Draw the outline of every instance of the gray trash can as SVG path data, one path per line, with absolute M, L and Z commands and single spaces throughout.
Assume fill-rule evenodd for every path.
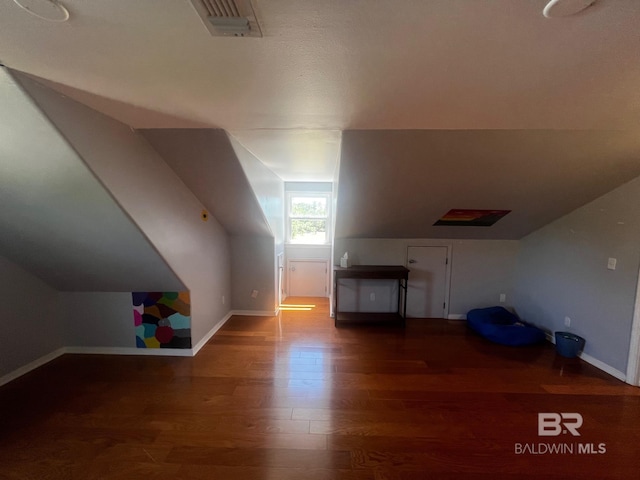
M 556 348 L 557 353 L 563 357 L 572 358 L 576 357 L 581 353 L 584 348 L 585 343 L 585 339 L 572 333 L 559 331 L 560 332 L 555 332 Z

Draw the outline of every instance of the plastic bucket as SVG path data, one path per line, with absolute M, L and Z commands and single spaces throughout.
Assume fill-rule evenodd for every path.
M 581 353 L 584 348 L 585 343 L 585 339 L 572 333 L 566 332 L 555 332 L 556 348 L 557 353 L 563 357 L 572 358 L 576 357 Z

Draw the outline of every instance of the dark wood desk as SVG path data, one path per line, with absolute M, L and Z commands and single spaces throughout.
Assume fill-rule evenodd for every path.
M 387 265 L 382 266 L 372 265 L 357 265 L 346 268 L 334 265 L 334 320 L 336 326 L 343 323 L 370 322 L 390 322 L 404 324 L 406 312 L 407 286 L 409 270 L 405 266 Z M 396 312 L 339 312 L 338 304 L 339 294 L 339 279 L 385 279 L 398 280 L 398 303 Z

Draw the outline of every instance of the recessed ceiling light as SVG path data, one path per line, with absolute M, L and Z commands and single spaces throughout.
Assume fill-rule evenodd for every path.
M 545 7 L 543 11 L 543 15 L 548 18 L 570 16 L 579 13 L 597 1 L 595 0 L 551 0 Z
M 69 19 L 69 11 L 61 4 L 56 0 L 13 0 L 15 4 L 27 12 L 43 20 L 54 22 L 63 22 Z

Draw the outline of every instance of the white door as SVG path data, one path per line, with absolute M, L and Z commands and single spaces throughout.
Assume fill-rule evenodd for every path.
M 327 291 L 328 262 L 323 260 L 290 260 L 288 263 L 288 275 L 289 289 L 288 296 L 317 297 L 327 297 Z
M 448 246 L 427 246 L 425 247 L 408 247 L 408 257 L 407 266 L 410 270 L 407 297 L 407 317 L 420 318 L 444 318 L 447 308 L 446 304 L 448 257 Z

